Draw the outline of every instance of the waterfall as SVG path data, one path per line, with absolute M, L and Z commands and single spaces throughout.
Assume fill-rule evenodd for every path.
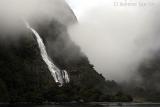
M 64 74 L 64 75 L 63 79 L 64 78 L 67 84 L 68 83 L 70 82 L 69 76 L 66 70 L 63 70 Z
M 42 39 L 36 30 L 31 27 L 28 22 L 25 21 L 25 23 L 28 29 L 32 31 L 32 32 L 36 38 L 40 51 L 43 61 L 45 62 L 48 67 L 48 68 L 51 73 L 51 74 L 53 77 L 56 83 L 59 83 L 59 86 L 61 86 L 65 83 L 68 83 L 70 81 L 69 78 L 68 74 L 66 70 L 61 70 L 57 67 L 55 65 L 51 59 L 48 55 L 46 51 L 46 48 L 44 44 Z

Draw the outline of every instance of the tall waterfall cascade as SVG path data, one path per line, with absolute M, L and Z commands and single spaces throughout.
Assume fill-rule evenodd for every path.
M 44 44 L 42 39 L 36 30 L 31 27 L 28 22 L 25 21 L 26 26 L 30 31 L 31 29 L 31 31 L 34 35 L 37 41 L 40 51 L 43 61 L 45 62 L 48 67 L 48 68 L 51 73 L 51 74 L 53 77 L 56 83 L 58 83 L 59 86 L 63 86 L 64 83 L 69 83 L 70 81 L 69 76 L 66 70 L 61 70 L 57 67 L 56 66 L 53 62 L 51 58 L 48 56 L 45 45 Z

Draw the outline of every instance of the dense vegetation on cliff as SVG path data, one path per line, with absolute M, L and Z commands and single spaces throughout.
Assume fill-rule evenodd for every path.
M 2 30 L 0 26 L 0 102 L 9 102 L 13 103 L 18 102 L 34 102 L 38 103 L 47 102 L 66 102 L 75 101 L 79 102 L 88 101 L 131 101 L 132 99 L 130 96 L 123 93 L 121 88 L 115 81 L 111 81 L 107 80 L 100 74 L 95 70 L 93 65 L 89 61 L 86 55 L 83 54 L 80 49 L 70 38 L 67 32 L 67 28 L 69 25 L 77 22 L 76 18 L 74 14 L 65 1 L 61 0 L 56 1 L 52 3 L 56 3 L 59 5 L 52 4 L 55 8 L 53 14 L 48 14 L 48 8 L 47 10 L 47 14 L 45 14 L 38 9 L 39 14 L 31 14 L 32 17 L 28 19 L 28 23 L 37 31 L 43 40 L 47 50 L 47 52 L 53 61 L 56 66 L 62 70 L 67 70 L 69 74 L 71 80 L 69 84 L 66 84 L 62 87 L 58 87 L 53 78 L 41 56 L 36 39 L 31 31 L 27 29 L 22 19 L 18 20 L 10 18 L 18 27 L 10 24 L 10 20 L 4 28 L 6 30 Z M 19 29 L 19 25 L 23 27 Z M 15 27 L 16 31 L 15 32 L 13 27 Z
M 59 101 L 57 102 L 64 101 L 62 102 L 71 101 L 130 101 L 133 99 L 129 96 L 125 95 L 121 92 L 121 88 L 113 81 L 106 81 L 104 77 L 96 72 L 93 65 L 91 65 L 87 58 L 81 51 L 79 47 L 74 44 L 68 36 L 66 27 L 62 24 L 55 20 L 50 21 L 52 22 L 46 21 L 40 24 L 34 24 L 37 26 L 33 26 L 37 31 L 43 39 L 46 46 L 49 54 L 53 60 L 56 65 L 61 69 L 67 70 L 70 76 L 71 82 L 67 84 L 62 87 L 57 87 L 46 65 L 42 59 L 39 52 L 38 45 L 32 33 L 28 31 L 21 33 L 17 40 L 6 38 L 12 36 L 6 36 L 5 39 L 1 32 L 0 45 L 0 102 L 32 102 Z

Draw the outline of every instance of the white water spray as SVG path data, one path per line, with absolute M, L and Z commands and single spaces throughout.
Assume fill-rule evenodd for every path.
M 68 74 L 66 70 L 63 70 L 64 75 L 63 76 L 64 80 L 65 78 L 66 83 L 69 83 L 70 81 L 69 75 Z
M 48 68 L 50 71 L 56 83 L 59 83 L 59 86 L 61 86 L 65 83 L 69 83 L 70 79 L 69 80 L 69 76 L 66 70 L 62 70 L 62 71 L 57 67 L 55 65 L 52 61 L 50 57 L 48 55 L 46 51 L 46 48 L 43 42 L 43 41 L 37 31 L 32 28 L 29 24 L 29 22 L 28 24 L 25 20 L 25 23 L 28 29 L 32 31 L 36 38 L 40 51 L 42 58 L 48 67 Z

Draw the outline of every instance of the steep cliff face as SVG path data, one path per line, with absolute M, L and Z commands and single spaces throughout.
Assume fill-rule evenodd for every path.
M 0 102 L 32 102 L 55 101 L 74 101 L 72 100 L 81 101 L 110 101 L 114 99 L 110 94 L 116 94 L 120 89 L 117 84 L 113 81 L 106 81 L 103 76 L 99 74 L 95 71 L 94 67 L 88 60 L 86 56 L 82 53 L 80 49 L 70 38 L 67 32 L 67 26 L 77 22 L 76 18 L 70 8 L 65 4 L 65 11 L 63 21 L 56 18 L 51 20 L 44 20 L 42 21 L 38 20 L 33 22 L 29 22 L 33 28 L 37 31 L 42 38 L 44 42 L 47 49 L 48 54 L 52 59 L 55 64 L 62 70 L 67 70 L 69 74 L 71 81 L 69 84 L 65 84 L 63 87 L 59 87 L 55 84 L 54 80 L 49 71 L 46 64 L 44 62 L 41 57 L 37 42 L 33 35 L 33 33 L 27 29 L 22 32 L 14 34 L 5 34 L 0 32 L 0 89 Z M 15 34 L 17 38 L 15 39 L 11 38 Z M 126 99 L 124 101 L 128 100 L 129 96 L 125 96 Z M 119 94 L 117 94 L 116 98 L 119 98 Z M 63 12 L 59 15 L 62 16 Z M 12 36 L 4 36 L 6 35 L 10 35 Z M 120 93 L 120 97 L 123 95 Z M 60 0 L 60 4 L 62 1 Z
M 70 9 L 66 4 L 66 9 L 68 12 L 66 18 L 62 21 L 55 19 L 49 21 L 45 20 L 42 22 L 36 22 L 32 23 L 34 29 L 35 28 L 42 38 L 47 48 L 47 52 L 51 57 L 56 65 L 61 69 L 67 70 L 71 79 L 71 83 L 63 87 L 59 88 L 55 83 L 46 65 L 42 59 L 40 53 L 37 43 L 32 33 L 28 30 L 24 31 L 23 33 L 19 33 L 15 34 L 19 38 L 14 39 L 10 39 L 10 37 L 13 37 L 12 34 L 7 34 L 12 36 L 4 36 L 5 34 L 1 32 L 0 45 L 0 95 L 1 93 L 0 100 L 2 102 L 31 102 L 54 101 L 69 101 L 77 99 L 80 99 L 80 93 L 84 93 L 84 90 L 95 88 L 99 85 L 104 83 L 104 78 L 95 71 L 93 67 L 89 62 L 86 56 L 81 52 L 79 47 L 74 44 L 71 40 L 67 32 L 67 26 L 72 23 L 76 22 L 76 18 Z

